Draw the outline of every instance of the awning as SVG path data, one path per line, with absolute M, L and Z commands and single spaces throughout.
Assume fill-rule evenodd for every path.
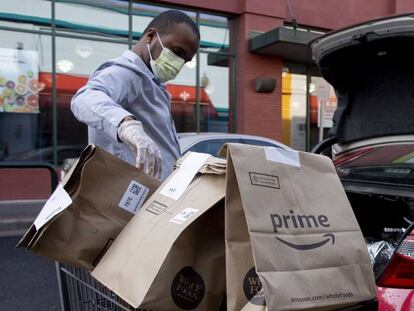
M 251 33 L 252 37 L 249 41 L 249 50 L 254 53 L 279 56 L 287 61 L 303 63 L 304 64 L 314 64 L 312 60 L 311 53 L 308 43 L 312 40 L 321 36 L 324 33 L 315 32 L 307 30 L 298 29 L 296 30 L 290 27 L 282 26 L 266 32 L 258 34 L 256 33 Z
M 184 114 L 193 115 L 196 103 L 196 87 L 194 86 L 167 84 L 166 88 L 171 95 L 171 109 L 173 114 Z M 69 107 L 71 98 L 77 91 L 79 89 L 87 83 L 88 78 L 84 76 L 79 76 L 64 74 L 56 74 L 56 83 L 58 99 L 58 105 Z M 52 74 L 43 72 L 39 74 L 39 81 L 43 84 L 43 89 L 40 94 L 41 104 L 45 102 L 45 97 L 49 96 L 50 98 L 46 101 L 51 103 L 52 82 Z M 208 95 L 202 87 L 200 90 L 200 104 L 201 112 L 210 117 L 217 117 L 217 112 Z M 66 95 L 67 98 L 64 100 L 61 95 Z
M 172 104 L 171 109 L 173 114 L 193 115 L 196 102 L 196 87 L 194 86 L 167 84 L 167 90 L 171 95 L 171 102 Z M 215 118 L 218 116 L 217 112 L 210 99 L 208 95 L 202 87 L 200 90 L 200 106 L 201 112 L 205 115 L 207 115 L 211 118 Z
M 64 74 L 56 74 L 56 84 L 57 92 L 60 94 L 64 93 L 65 94 L 69 94 L 74 95 L 77 91 L 79 89 L 84 86 L 88 82 L 88 78 L 84 76 L 79 76 Z M 41 72 L 39 75 L 39 80 L 44 86 L 43 92 L 52 92 L 52 87 L 53 83 L 52 74 L 50 73 Z
M 231 56 L 222 54 L 209 53 L 207 57 L 207 62 L 209 66 L 229 67 L 229 63 L 230 57 Z M 220 53 L 225 53 L 229 54 L 230 51 L 229 48 L 224 48 L 219 50 Z

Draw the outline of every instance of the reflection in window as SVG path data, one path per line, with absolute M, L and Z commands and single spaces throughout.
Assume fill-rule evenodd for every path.
M 43 0 L 19 0 L 17 1 L 0 1 L 0 15 L 3 21 L 4 20 L 23 22 L 36 24 L 36 23 L 45 25 L 50 24 L 51 8 L 51 1 Z M 26 24 L 16 24 L 22 26 Z
M 283 143 L 297 150 L 306 150 L 307 140 L 306 126 L 307 118 L 307 96 L 306 76 L 299 74 L 292 74 L 287 72 L 283 72 L 282 77 L 282 113 Z M 319 142 L 319 131 L 320 103 L 317 97 L 317 85 L 323 79 L 319 77 L 311 77 L 311 82 L 309 86 L 310 118 L 310 149 Z M 324 118 L 324 137 L 327 137 L 330 127 L 332 127 L 332 119 L 336 106 L 336 99 L 334 90 L 331 86 L 330 99 L 325 105 L 325 109 L 323 114 Z
M 201 49 L 209 51 L 216 51 L 228 52 L 229 44 L 229 32 L 228 21 L 226 17 L 217 16 L 206 14 L 200 14 L 200 25 L 199 25 L 201 37 Z
M 171 96 L 171 110 L 177 132 L 195 132 L 196 130 L 196 73 L 195 63 L 191 62 L 187 62 L 183 67 L 178 76 L 174 80 L 167 82 L 167 90 Z
M 199 115 L 197 119 L 197 106 L 196 67 L 195 59 L 185 64 L 179 75 L 172 81 L 167 84 L 167 89 L 171 95 L 171 108 L 177 132 L 193 132 L 197 131 L 197 120 L 200 124 L 200 132 L 228 132 L 229 98 L 229 71 L 228 67 L 217 66 L 208 64 L 208 55 L 201 52 L 200 58 Z
M 50 42 L 51 37 L 31 34 L 4 31 L 0 31 L 0 85 L 0 160 L 16 160 L 25 159 L 27 154 L 33 150 L 50 147 L 51 143 L 51 108 L 43 103 L 45 86 L 41 78 L 41 69 L 51 66 L 46 62 L 50 60 L 43 48 L 43 43 Z
M 212 61 L 208 54 L 202 53 L 200 55 L 200 75 L 202 97 L 205 95 L 204 107 L 202 106 L 200 118 L 201 122 L 201 131 L 210 132 L 228 132 L 229 101 L 229 70 L 228 65 L 229 57 L 226 57 L 228 62 L 221 63 Z
M 58 37 L 56 41 L 57 47 L 56 53 L 57 83 L 56 82 L 57 92 L 58 126 L 58 144 L 60 149 L 72 149 L 79 145 L 83 146 L 87 144 L 87 126 L 76 120 L 71 111 L 70 105 L 72 97 L 82 86 L 86 84 L 89 75 L 102 63 L 110 59 L 121 56 L 123 52 L 127 50 L 128 46 L 120 44 L 74 39 L 64 38 Z M 46 82 L 46 89 L 48 97 L 44 99 L 51 105 L 52 101 L 51 93 L 52 81 L 51 76 L 44 75 Z
M 311 146 L 315 146 L 319 142 L 320 130 L 320 121 L 322 121 L 323 127 L 323 136 L 322 138 L 327 137 L 330 129 L 333 125 L 333 116 L 335 111 L 337 107 L 337 100 L 334 88 L 330 85 L 330 93 L 329 100 L 323 103 L 321 107 L 321 103 L 318 99 L 317 94 L 317 88 L 320 83 L 327 83 L 323 78 L 319 77 L 311 77 L 311 82 L 309 87 L 310 105 L 310 142 Z
M 89 0 L 87 1 L 72 1 L 56 2 L 56 24 L 58 28 L 63 28 L 72 29 L 75 31 L 83 31 L 99 33 L 117 36 L 128 36 L 128 1 L 110 0 Z
M 79 75 L 87 77 L 90 74 L 102 63 L 115 57 L 121 56 L 128 48 L 128 45 L 87 40 L 83 40 L 58 37 L 56 40 L 57 47 L 56 54 L 56 68 L 58 73 L 73 75 Z
M 76 154 L 87 142 L 87 127 L 75 119 L 70 109 L 70 101 L 75 92 L 86 83 L 88 75 L 95 70 L 98 65 L 107 60 L 121 55 L 128 48 L 129 28 L 129 1 L 113 0 L 67 0 L 55 1 L 56 15 L 56 69 L 58 145 L 57 150 L 59 165 L 69 154 Z M 4 56 L 0 61 L 0 159 L 52 162 L 54 149 L 52 145 L 53 135 L 52 64 L 53 53 L 51 36 L 42 34 L 31 34 L 0 30 L 0 54 Z M 212 131 L 219 132 L 228 132 L 229 98 L 229 64 L 232 60 L 229 56 L 214 54 L 214 52 L 229 53 L 229 34 L 227 18 L 208 14 L 199 14 L 199 22 L 201 37 L 200 63 L 196 64 L 196 57 L 186 64 L 176 79 L 166 85 L 172 97 L 171 108 L 174 121 L 178 132 Z M 8 27 L 52 33 L 51 24 L 51 0 L 20 0 L 18 1 L 0 1 L 0 27 Z M 132 2 L 132 36 L 135 42 L 140 38 L 144 29 L 154 17 L 168 8 Z M 23 84 L 21 68 L 8 69 L 8 73 L 4 74 L 6 66 L 1 64 L 9 52 L 21 55 L 31 56 L 32 69 L 25 70 L 26 77 Z M 194 11 L 183 11 L 196 22 L 198 14 Z M 80 36 L 88 38 L 82 39 L 67 38 L 66 36 Z M 198 97 L 196 83 L 198 79 L 200 83 Z M 107 40 L 117 41 L 113 43 L 102 42 Z M 196 79 L 197 69 L 201 75 Z M 30 82 L 35 78 L 37 82 Z

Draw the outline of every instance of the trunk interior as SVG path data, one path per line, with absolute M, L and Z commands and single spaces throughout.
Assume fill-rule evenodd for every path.
M 375 277 L 378 278 L 388 263 L 392 254 L 400 242 L 405 230 L 409 227 L 414 218 L 414 199 L 408 198 L 367 194 L 353 193 L 348 192 L 347 194 L 363 234 L 366 240 L 371 260 L 373 264 Z
M 359 140 L 386 135 L 404 135 L 413 133 L 414 127 L 412 120 L 414 116 L 414 82 L 412 78 L 414 71 L 414 64 L 411 60 L 414 50 L 414 37 L 395 37 L 354 45 L 327 56 L 319 63 L 324 77 L 337 89 L 338 103 L 338 109 L 334 117 L 334 126 L 329 134 L 336 136 L 341 143 L 347 143 Z

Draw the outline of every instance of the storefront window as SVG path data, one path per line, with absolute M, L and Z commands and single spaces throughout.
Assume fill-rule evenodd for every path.
M 68 29 L 79 32 L 86 32 L 101 33 L 107 35 L 126 37 L 128 37 L 128 1 L 101 0 L 97 1 L 90 0 L 88 1 L 57 1 L 55 5 L 56 7 L 56 27 Z
M 51 148 L 51 109 L 44 102 L 45 87 L 40 77 L 41 71 L 46 68 L 50 68 L 50 50 L 44 49 L 44 45 L 50 45 L 51 36 L 4 31 L 0 31 L 0 85 L 0 160 L 7 160 L 12 161 L 21 160 L 37 161 L 41 157 L 35 150 Z
M 210 58 L 211 54 L 200 53 L 200 63 L 201 99 L 200 120 L 201 126 L 200 131 L 205 132 L 228 132 L 229 99 L 229 67 L 223 65 L 223 62 L 215 62 L 214 58 Z M 227 59 L 227 64 L 231 57 L 223 57 L 221 58 Z
M 21 26 L 23 27 L 29 23 L 40 25 L 50 25 L 51 9 L 51 1 L 45 0 L 19 0 L 17 1 L 0 1 L 0 16 L 2 21 L 13 21 L 17 22 L 15 26 Z
M 199 19 L 199 23 L 201 38 L 200 69 L 200 87 L 206 99 L 203 104 L 200 110 L 200 130 L 208 132 L 229 132 L 229 126 L 230 88 L 230 69 L 234 60 L 230 55 L 230 35 L 228 19 L 225 17 L 208 14 L 200 14 Z
M 314 146 L 320 141 L 327 137 L 330 129 L 332 128 L 333 124 L 332 118 L 337 107 L 337 100 L 334 89 L 333 87 L 329 85 L 329 98 L 327 101 L 321 102 L 318 96 L 318 86 L 321 84 L 328 84 L 323 78 L 319 77 L 311 77 L 311 83 L 309 88 L 310 104 L 310 142 L 311 146 Z
M 122 55 L 123 52 L 128 49 L 128 45 L 113 43 L 74 39 L 58 37 L 56 41 L 56 65 L 57 115 L 58 135 L 57 139 L 58 145 L 58 150 L 62 151 L 62 156 L 66 150 L 66 154 L 70 154 L 71 150 L 78 153 L 87 145 L 87 126 L 76 120 L 72 113 L 70 105 L 73 96 L 79 88 L 86 84 L 89 75 L 102 63 L 108 60 Z M 44 79 L 48 81 L 46 88 L 51 96 L 51 76 L 47 79 L 46 74 Z M 65 160 L 58 155 L 58 164 Z M 52 98 L 49 96 L 48 101 L 51 106 Z
M 322 105 L 317 95 L 317 88 L 320 83 L 328 83 L 320 77 L 310 77 L 310 82 L 309 86 L 306 85 L 309 80 L 305 75 L 283 72 L 282 77 L 282 125 L 283 131 L 282 142 L 298 150 L 309 150 L 320 141 L 327 137 L 329 130 L 332 126 L 332 118 L 337 105 L 334 89 L 330 85 L 330 93 L 329 100 Z M 310 122 L 309 127 L 311 131 L 307 132 L 307 119 Z M 323 118 L 323 131 L 320 131 L 320 125 Z M 307 105 L 309 102 L 309 110 L 307 113 Z
M 199 26 L 201 37 L 201 48 L 204 50 L 213 51 L 218 52 L 216 51 L 228 52 L 229 44 L 229 35 L 228 20 L 224 17 L 207 14 L 200 14 L 199 21 Z
M 70 108 L 70 101 L 77 90 L 86 83 L 88 76 L 104 61 L 119 56 L 139 40 L 144 30 L 153 18 L 162 12 L 171 8 L 150 5 L 142 3 L 117 0 L 66 0 L 62 1 L 36 0 L 0 1 L 0 62 L 4 62 L 0 67 L 0 160 L 11 160 L 45 161 L 60 166 L 65 158 L 76 156 L 87 143 L 87 127 L 75 119 Z M 224 132 L 228 131 L 230 76 L 233 59 L 230 54 L 229 44 L 230 40 L 228 22 L 226 17 L 184 10 L 199 26 L 201 35 L 200 52 L 194 59 L 186 64 L 178 76 L 167 84 L 167 90 L 171 93 L 172 99 L 171 106 L 173 118 L 178 132 Z M 20 64 L 24 62 L 25 66 L 10 66 L 10 58 Z M 55 7 L 55 20 L 52 21 L 52 7 Z M 54 85 L 56 93 L 56 102 L 54 98 Z
M 167 83 L 167 90 L 171 96 L 171 109 L 177 132 L 196 132 L 196 126 L 196 65 L 193 61 L 185 64 L 177 77 L 173 80 Z

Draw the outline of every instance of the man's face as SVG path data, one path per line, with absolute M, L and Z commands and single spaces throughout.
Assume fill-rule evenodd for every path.
M 190 62 L 197 51 L 199 44 L 199 40 L 197 36 L 193 31 L 188 25 L 183 23 L 178 24 L 174 25 L 174 29 L 164 34 L 159 34 L 163 45 L 170 50 L 180 57 L 186 62 Z M 158 58 L 162 50 L 162 47 L 156 35 L 156 31 L 150 29 L 147 33 L 148 38 L 151 52 L 154 59 Z

